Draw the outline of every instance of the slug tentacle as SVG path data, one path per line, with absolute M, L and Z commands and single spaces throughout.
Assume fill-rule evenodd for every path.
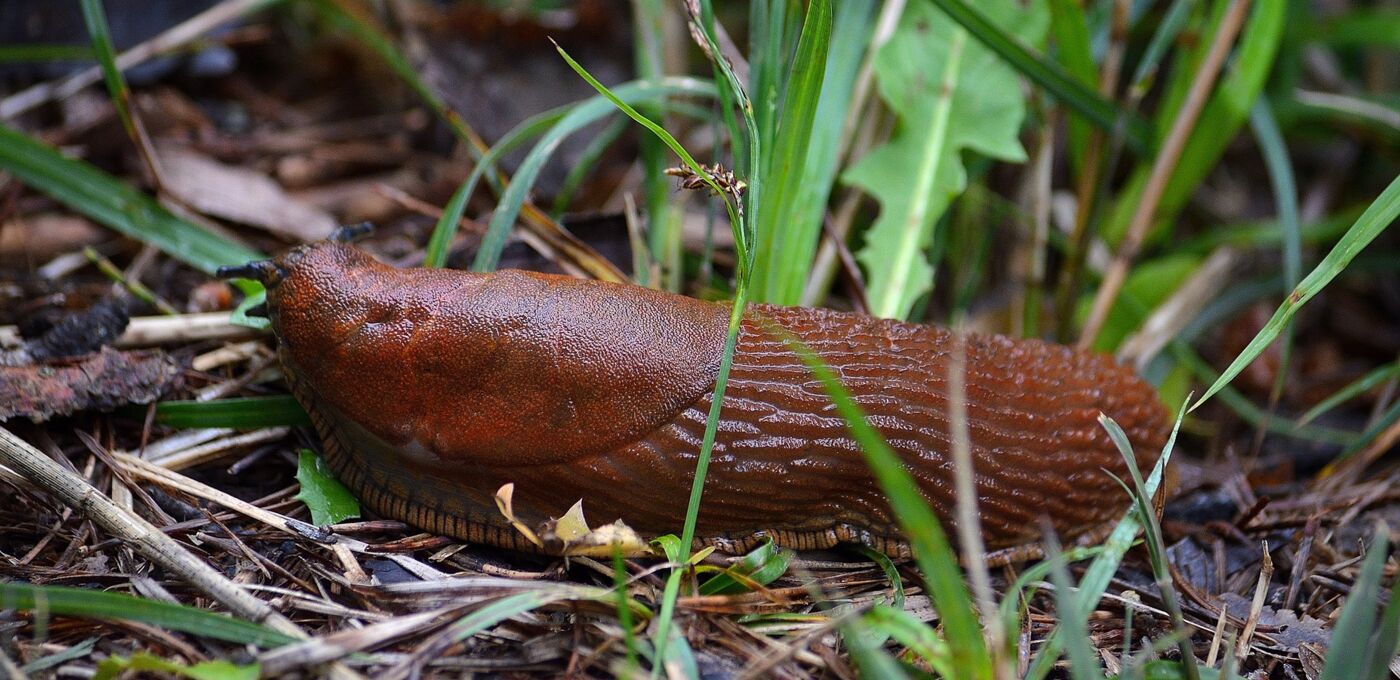
M 636 287 L 514 271 L 479 274 L 442 270 L 396 270 L 341 242 L 324 242 L 296 249 L 273 264 L 281 273 L 268 295 L 270 318 L 293 392 L 312 416 L 333 469 L 375 511 L 440 533 L 511 548 L 531 549 L 496 511 L 491 496 L 504 483 L 515 482 L 515 514 L 526 522 L 561 516 L 580 497 L 594 518 L 621 519 L 645 536 L 673 532 L 681 525 L 722 354 L 730 307 Z M 722 410 L 698 525 L 699 540 L 727 551 L 743 551 L 767 536 L 793 548 L 823 548 L 854 541 L 902 558 L 908 550 L 885 499 L 826 392 L 772 326 L 797 337 L 829 365 L 907 466 L 941 520 L 950 523 L 954 504 L 947 385 L 952 334 L 942 329 L 839 312 L 756 304 L 745 313 Z M 1103 411 L 1128 432 L 1142 465 L 1152 464 L 1167 435 L 1167 415 L 1151 387 L 1111 359 L 1040 341 L 973 335 L 966 338 L 968 415 L 982 528 L 989 550 L 1036 541 L 1042 516 L 1066 537 L 1087 536 L 1128 504 L 1111 474 L 1125 475 L 1125 464 L 1096 420 Z

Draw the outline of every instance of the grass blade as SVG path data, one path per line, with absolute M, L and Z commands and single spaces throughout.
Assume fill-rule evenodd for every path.
M 1153 232 L 1170 223 L 1215 166 L 1246 120 L 1270 73 L 1284 33 L 1288 4 L 1280 2 L 1255 2 L 1241 32 L 1232 57 L 1201 111 L 1164 188 L 1155 214 L 1156 222 Z M 1140 164 L 1120 193 L 1104 226 L 1105 237 L 1115 245 L 1123 239 L 1146 188 L 1151 170 L 1151 162 Z M 1184 53 L 1178 55 L 1177 72 L 1179 80 L 1173 83 L 1159 110 L 1157 125 L 1165 132 L 1184 100 L 1194 68 L 1179 68 L 1191 62 Z M 1200 39 L 1202 53 L 1219 27 L 1218 15 L 1208 34 Z M 1224 2 L 1217 10 L 1223 15 Z
M 1372 649 L 1373 645 L 1379 647 L 1373 636 L 1376 626 L 1376 604 L 1379 596 L 1382 573 L 1389 554 L 1388 545 L 1388 530 L 1383 523 L 1379 523 L 1359 574 L 1333 628 L 1331 643 L 1321 678 L 1325 680 L 1345 680 L 1376 677 L 1385 677 L 1376 671 L 1383 671 L 1395 653 L 1394 629 L 1389 631 L 1388 649 Z M 1367 667 L 1373 654 L 1379 657 L 1379 669 Z M 1395 608 L 1395 598 L 1393 594 L 1386 615 L 1387 620 L 1393 613 L 1389 610 Z
M 53 614 L 103 620 L 121 620 L 141 622 L 161 628 L 229 642 L 267 647 L 275 647 L 296 642 L 294 638 L 254 623 L 197 608 L 151 600 L 118 593 L 59 586 L 40 586 L 16 583 L 0 583 L 0 609 L 17 609 L 33 612 L 36 618 Z
M 1098 555 L 1086 570 L 1080 581 L 1076 604 L 1077 610 L 1068 614 L 1087 619 L 1109 585 L 1123 557 L 1135 541 L 1138 533 L 1144 529 L 1136 508 L 1130 508 L 1103 543 Z M 1061 654 L 1065 641 L 1058 627 L 1045 641 L 1025 677 L 1036 680 L 1046 677 Z M 1143 484 L 1143 491 L 1151 498 L 1160 487 L 1165 474 L 1186 409 L 1184 404 L 1179 412 L 1168 440 L 1155 466 Z
M 0 64 L 54 61 L 87 61 L 93 58 L 92 46 L 82 45 L 54 44 L 13 44 L 11 45 L 0 45 Z
M 673 78 L 661 83 L 635 82 L 622 85 L 612 90 L 601 90 L 602 97 L 587 100 L 569 110 L 539 141 L 517 168 L 514 178 L 503 192 L 473 264 L 473 271 L 489 271 L 495 268 L 511 228 L 519 215 L 544 164 L 568 135 L 603 117 L 614 113 L 614 106 L 636 113 L 628 102 L 657 101 L 670 94 L 705 94 L 706 88 L 704 82 L 686 78 Z M 479 163 L 462 190 L 467 196 L 484 170 L 500 156 L 493 148 Z M 687 155 L 688 163 L 700 167 Z M 601 87 L 596 80 L 591 80 L 595 87 Z M 444 221 L 451 215 L 444 213 Z M 570 64 L 581 69 L 574 61 Z
M 52 148 L 0 123 L 0 167 L 12 173 L 23 182 L 86 216 L 127 236 L 140 240 L 208 274 L 214 274 L 219 266 L 240 264 L 264 257 L 261 253 L 234 243 L 177 216 L 150 197 L 128 186 L 84 161 L 64 157 Z
M 939 521 L 924 500 L 916 483 L 898 456 L 881 435 L 866 419 L 863 411 L 846 390 L 832 370 L 806 346 L 788 335 L 788 345 L 801 359 L 831 398 L 837 412 L 845 421 L 888 500 L 901 529 L 911 544 L 916 562 L 923 574 L 942 619 L 953 659 L 953 665 L 962 677 L 984 677 L 990 675 L 990 656 L 956 557 Z
M 956 673 L 948 643 L 938 637 L 933 628 L 905 610 L 900 606 L 876 605 L 862 617 L 862 622 L 874 631 L 888 636 L 903 646 L 920 660 L 926 663 L 942 677 L 949 678 L 959 677 Z
M 902 666 L 887 652 L 870 638 L 872 632 L 862 619 L 844 622 L 840 627 L 842 638 L 848 647 L 850 656 L 859 670 L 861 677 L 897 680 L 909 677 Z M 944 668 L 960 668 L 952 663 L 945 661 Z M 963 673 L 946 677 L 972 677 Z M 880 633 L 892 626 L 886 625 L 881 628 Z M 901 626 L 897 632 L 905 632 Z M 915 639 L 916 644 L 921 640 Z
M 778 547 L 770 540 L 749 553 L 740 561 L 730 566 L 700 585 L 699 591 L 701 595 L 729 594 L 752 591 L 750 584 L 766 585 L 786 573 L 793 554 Z
M 1305 425 L 1339 405 L 1390 380 L 1400 378 L 1400 362 L 1393 362 L 1375 369 L 1326 398 L 1301 416 L 1298 421 L 1298 425 Z
M 1328 285 L 1362 249 L 1400 216 L 1400 176 L 1398 176 L 1358 219 L 1325 258 L 1297 285 L 1262 329 L 1221 375 L 1190 408 L 1196 409 L 1235 377 L 1274 341 L 1295 313 L 1313 297 Z
M 83 17 L 92 45 L 92 51 L 102 71 L 104 82 L 120 122 L 130 138 L 139 145 L 144 135 L 139 132 L 130 107 L 131 100 L 130 93 L 122 74 L 116 63 L 115 49 L 102 3 L 98 0 L 79 0 Z
M 1087 89 L 1097 92 L 1098 72 L 1093 56 L 1090 36 L 1083 8 L 1072 0 L 1050 0 L 1051 31 L 1054 41 L 1057 61 L 1063 65 L 1068 74 Z M 1067 124 L 1067 149 L 1076 177 L 1080 174 L 1084 151 L 1088 144 L 1090 121 L 1077 114 L 1070 117 Z
M 1075 680 L 1094 680 L 1101 677 L 1097 656 L 1089 641 L 1086 617 L 1080 616 L 1073 583 L 1057 540 L 1052 535 L 1046 537 L 1047 558 L 1052 566 L 1050 575 L 1055 588 L 1056 615 L 1057 621 L 1056 630 L 1064 630 L 1065 643 L 1070 661 L 1070 675 Z
M 248 428 L 284 426 L 307 426 L 312 423 L 299 404 L 289 395 L 235 398 L 212 401 L 167 401 L 156 404 L 156 423 L 178 428 L 215 427 Z M 130 411 L 138 418 L 143 417 L 145 408 L 137 408 Z
M 659 138 L 699 177 L 717 194 L 723 198 L 734 235 L 739 264 L 738 282 L 725 343 L 700 452 L 698 457 L 680 543 L 686 551 L 693 545 L 697 518 L 705 479 L 712 452 L 720 412 L 740 326 L 748 296 L 748 274 L 750 270 L 749 230 L 730 197 L 676 139 L 656 123 L 640 113 L 621 98 L 599 82 L 561 48 L 556 45 L 556 49 L 569 66 L 619 109 Z M 653 671 L 658 673 L 664 662 L 664 657 L 670 647 L 671 622 L 679 591 L 681 570 L 673 570 L 665 585 L 657 629 L 658 655 Z M 751 186 L 749 195 L 751 200 L 754 192 Z M 751 141 L 750 149 L 757 148 Z
M 465 211 L 466 206 L 482 176 L 492 171 L 502 155 L 516 148 L 533 137 L 542 134 L 557 123 L 572 107 L 560 107 L 531 117 L 517 125 L 504 135 L 495 145 L 479 158 L 472 172 L 450 199 L 431 234 L 427 245 L 424 266 L 434 268 L 445 266 L 447 258 L 447 252 L 458 225 Z
M 681 229 L 672 229 L 668 214 L 670 199 L 669 181 L 664 172 L 666 166 L 664 144 L 652 135 L 640 135 L 638 152 L 643 172 L 642 183 L 647 227 L 647 248 L 651 262 L 659 263 L 662 280 L 653 282 L 647 267 L 634 267 L 633 279 L 641 285 L 649 285 L 675 292 L 680 290 Z M 665 75 L 664 41 L 669 4 L 661 0 L 632 0 L 635 70 L 639 80 L 657 80 Z M 662 113 L 656 106 L 638 109 L 649 118 L 660 118 Z
M 487 148 L 486 144 L 466 123 L 420 76 L 420 70 L 407 59 L 391 40 L 361 8 L 344 0 L 313 0 L 312 5 L 330 24 L 346 31 L 377 54 L 396 75 L 445 122 L 457 137 L 467 143 L 473 157 L 479 160 Z
M 791 70 L 787 79 L 773 143 L 762 171 L 762 180 L 769 190 L 763 201 L 755 206 L 754 270 L 757 274 L 751 293 L 755 300 L 790 305 L 798 303 L 811 266 L 820 232 L 820 221 L 798 224 L 794 218 L 799 210 L 814 122 L 827 68 L 827 53 L 832 30 L 832 9 L 829 0 L 814 0 L 809 5 Z

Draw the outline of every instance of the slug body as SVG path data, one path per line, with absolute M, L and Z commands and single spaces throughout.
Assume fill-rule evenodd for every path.
M 334 472 L 374 511 L 440 534 L 516 549 L 535 550 L 498 512 L 492 497 L 500 486 L 513 481 L 515 515 L 528 523 L 561 516 L 579 498 L 592 519 L 620 519 L 646 537 L 680 530 L 717 376 L 731 307 L 637 287 L 516 271 L 479 274 L 447 270 L 394 270 L 344 242 L 306 245 L 267 265 L 269 314 L 292 390 L 315 422 Z M 861 543 L 896 557 L 908 556 L 908 547 L 857 445 L 826 393 L 773 327 L 785 328 L 830 366 L 906 465 L 945 527 L 952 525 L 954 501 L 947 381 L 954 336 L 944 329 L 825 310 L 753 304 L 742 321 L 698 520 L 698 540 L 728 553 L 748 550 L 767 536 L 792 549 L 825 548 L 844 542 Z M 1100 411 L 1114 418 L 1128 434 L 1143 466 L 1153 464 L 1168 432 L 1168 419 L 1152 388 L 1110 359 L 1039 341 L 969 334 L 965 342 L 967 410 L 982 530 L 989 551 L 1031 543 L 1040 538 L 1043 515 L 1063 537 L 1082 536 L 1121 514 L 1128 497 L 1107 471 L 1125 477 L 1124 461 L 1097 421 Z

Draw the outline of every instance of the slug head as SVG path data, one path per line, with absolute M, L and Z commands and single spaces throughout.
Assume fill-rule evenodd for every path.
M 637 287 L 510 270 L 484 274 L 442 269 L 396 269 L 379 262 L 341 238 L 301 246 L 278 258 L 235 270 L 266 283 L 268 316 L 279 343 L 279 354 L 299 401 L 314 415 L 343 424 L 348 420 L 377 439 L 357 445 L 395 450 L 408 464 L 460 468 L 465 464 L 504 466 L 561 463 L 609 451 L 659 428 L 714 386 L 729 308 Z
M 257 260 L 238 265 L 220 266 L 216 272 L 217 276 L 224 279 L 239 278 L 257 281 L 269 289 L 277 287 L 286 276 L 289 268 L 293 267 L 306 251 L 318 244 L 314 243 L 295 248 L 282 256 L 267 260 Z M 368 222 L 349 225 L 343 225 L 332 232 L 324 242 L 335 243 L 351 243 L 373 232 L 374 226 Z

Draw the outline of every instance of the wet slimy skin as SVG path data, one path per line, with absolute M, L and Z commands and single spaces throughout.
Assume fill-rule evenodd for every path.
M 680 530 L 721 357 L 731 307 L 639 287 L 517 271 L 481 274 L 439 269 L 393 269 L 346 243 L 332 240 L 300 247 L 277 259 L 240 268 L 268 284 L 268 312 L 292 390 L 314 421 L 333 471 L 375 512 L 437 533 L 508 548 L 536 551 L 497 511 L 492 496 L 504 483 L 515 483 L 514 513 L 527 523 L 560 516 L 579 498 L 594 520 L 620 519 L 646 537 Z M 945 329 L 826 310 L 753 304 L 745 312 L 724 400 L 697 527 L 698 542 L 732 553 L 747 550 L 768 536 L 782 546 L 806 550 L 856 542 L 898 558 L 910 551 L 857 445 L 823 388 L 773 328 L 789 331 L 828 364 L 906 465 L 942 522 L 951 527 L 955 500 L 948 417 L 947 376 L 954 336 Z M 1153 464 L 1168 434 L 1168 416 L 1151 387 L 1109 358 L 1042 341 L 970 334 L 966 339 L 966 396 L 981 527 L 989 551 L 1012 549 L 1038 541 L 1044 516 L 1064 538 L 1088 537 L 1127 507 L 1127 496 L 1111 475 L 1126 476 L 1125 463 L 1096 419 L 1105 412 L 1126 430 L 1143 467 Z

